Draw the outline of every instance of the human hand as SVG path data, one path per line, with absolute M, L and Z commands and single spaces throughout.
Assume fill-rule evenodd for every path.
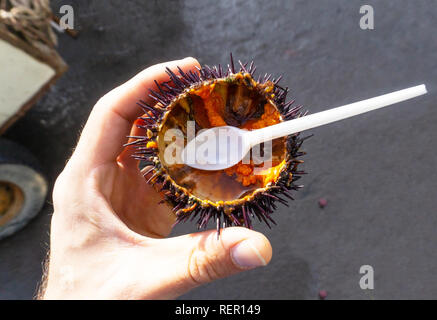
M 131 157 L 132 148 L 122 148 L 127 141 L 126 135 L 142 133 L 132 124 L 141 114 L 141 109 L 135 105 L 139 99 L 147 100 L 148 89 L 155 87 L 153 80 L 160 82 L 169 80 L 165 72 L 165 66 L 174 69 L 178 66 L 187 72 L 199 64 L 194 58 L 180 60 L 156 65 L 146 69 L 130 80 L 102 97 L 93 108 L 74 153 L 55 183 L 53 194 L 54 213 L 51 224 L 49 265 L 47 276 L 41 288 L 39 299 L 171 299 L 183 294 L 199 285 L 249 269 L 267 264 L 271 258 L 271 246 L 266 237 L 259 233 L 242 227 L 223 228 L 218 241 L 214 230 L 167 238 L 176 217 L 166 205 L 158 205 L 161 197 L 145 180 L 138 166 L 138 162 Z

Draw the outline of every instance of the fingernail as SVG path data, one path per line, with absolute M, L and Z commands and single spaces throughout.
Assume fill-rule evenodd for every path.
M 231 248 L 231 258 L 234 263 L 239 267 L 245 269 L 253 268 L 261 266 L 265 266 L 267 263 L 258 250 L 253 244 L 250 240 L 245 240 Z

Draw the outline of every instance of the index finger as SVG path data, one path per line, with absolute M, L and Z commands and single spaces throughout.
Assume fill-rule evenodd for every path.
M 165 72 L 166 68 L 173 70 L 179 67 L 185 72 L 200 66 L 197 60 L 193 58 L 186 58 L 184 59 L 158 64 L 150 67 L 141 72 L 125 83 L 111 91 L 99 100 L 93 109 L 83 130 L 72 159 L 80 161 L 82 166 L 86 165 L 94 167 L 106 163 L 116 161 L 118 155 L 122 152 L 124 143 L 126 142 L 133 123 L 143 112 L 136 104 L 141 99 L 147 102 L 152 102 L 148 94 L 149 89 L 156 89 L 155 79 L 158 83 L 169 81 L 169 75 Z

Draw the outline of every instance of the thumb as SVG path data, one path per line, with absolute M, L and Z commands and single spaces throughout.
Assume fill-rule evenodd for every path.
M 272 253 L 272 248 L 268 239 L 261 233 L 240 227 L 230 227 L 221 230 L 220 236 L 217 240 L 217 231 L 213 230 L 176 237 L 171 239 L 175 247 L 179 249 L 179 265 L 176 282 L 182 285 L 185 292 L 200 285 L 235 274 L 242 271 L 258 267 L 267 265 L 271 259 Z

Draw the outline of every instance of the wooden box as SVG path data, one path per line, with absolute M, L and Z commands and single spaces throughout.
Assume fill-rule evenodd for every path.
M 26 112 L 49 88 L 67 69 L 67 65 L 54 49 L 43 46 L 36 48 L 25 41 L 18 36 L 4 29 L 0 29 L 0 135 Z

